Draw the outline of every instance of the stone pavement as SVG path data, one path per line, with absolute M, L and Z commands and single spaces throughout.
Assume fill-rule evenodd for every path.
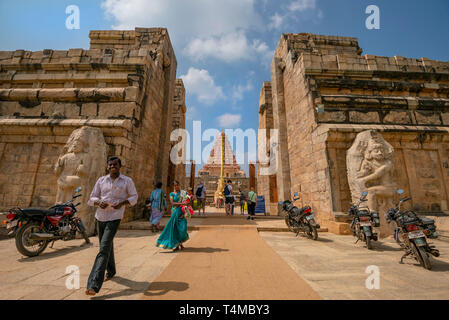
M 430 260 L 433 266 L 431 271 L 426 270 L 418 264 L 415 260 L 405 259 L 403 264 L 398 263 L 403 253 L 392 239 L 384 239 L 381 243 L 377 242 L 373 243 L 374 251 L 367 250 L 363 243 L 354 244 L 355 238 L 351 236 L 342 236 L 329 233 L 319 234 L 319 240 L 315 242 L 302 237 L 297 238 L 291 233 L 260 233 L 261 237 L 321 296 L 325 299 L 439 299 L 449 300 L 449 242 L 436 240 L 432 241 L 440 251 L 441 257 Z M 366 288 L 365 282 L 369 275 L 365 273 L 367 267 L 372 265 L 378 266 L 380 273 L 380 290 L 370 290 Z
M 92 246 L 83 246 L 84 240 L 73 240 L 68 242 L 56 241 L 53 249 L 47 248 L 40 256 L 31 258 L 21 256 L 16 249 L 14 239 L 0 240 L 0 295 L 0 299 L 14 300 L 19 299 L 90 299 L 84 294 L 88 277 L 99 247 L 97 237 L 91 237 Z M 115 255 L 118 273 L 114 280 L 104 283 L 102 290 L 94 299 L 139 299 L 151 282 L 171 261 L 178 253 L 164 253 L 155 246 L 158 235 L 147 231 L 132 231 L 120 230 L 114 241 Z M 80 290 L 68 290 L 65 285 L 67 277 L 66 268 L 71 265 L 77 265 L 80 270 Z M 190 236 L 195 237 L 195 232 L 191 232 Z
M 319 241 L 314 241 L 285 232 L 256 232 L 261 223 L 269 223 L 270 219 L 250 221 L 236 217 L 230 218 L 216 216 L 205 219 L 201 218 L 192 219 L 188 224 L 200 226 L 199 231 L 189 232 L 191 238 L 186 244 L 186 250 L 175 253 L 154 247 L 159 233 L 155 234 L 148 230 L 119 230 L 114 244 L 118 271 L 117 277 L 112 281 L 105 283 L 100 293 L 91 299 L 296 299 L 304 298 L 345 299 L 449 299 L 449 242 L 434 241 L 441 253 L 441 258 L 432 259 L 433 271 L 427 271 L 409 259 L 402 266 L 398 262 L 402 253 L 391 239 L 387 239 L 375 244 L 375 251 L 368 251 L 362 243 L 354 244 L 354 237 L 319 233 Z M 67 242 L 56 242 L 53 249 L 49 248 L 39 257 L 25 258 L 18 253 L 13 239 L 0 240 L 0 299 L 90 299 L 84 295 L 87 278 L 98 250 L 98 239 L 92 236 L 93 246 L 81 246 L 84 240 L 75 240 Z M 364 283 L 369 275 L 364 272 L 369 265 L 379 266 L 381 275 L 380 290 L 367 290 Z M 80 290 L 68 290 L 65 285 L 67 277 L 66 268 L 73 264 L 80 268 Z M 272 219 L 273 223 L 281 223 L 282 220 Z
M 237 299 L 250 300 L 299 300 L 320 299 L 319 295 L 286 264 L 259 236 L 255 222 L 242 219 L 209 218 L 204 220 L 200 230 L 192 240 L 186 243 L 185 248 L 155 280 L 144 293 L 144 299 L 209 300 L 233 300 Z

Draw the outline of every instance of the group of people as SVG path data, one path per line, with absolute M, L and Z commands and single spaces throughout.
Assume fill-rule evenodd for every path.
M 104 282 L 112 279 L 116 273 L 113 243 L 114 238 L 124 214 L 126 206 L 133 206 L 137 203 L 138 195 L 132 179 L 120 173 L 122 165 L 120 158 L 116 157 L 110 157 L 107 162 L 107 167 L 109 174 L 98 179 L 88 200 L 88 205 L 97 207 L 95 217 L 97 221 L 97 226 L 100 248 L 87 281 L 86 295 L 94 296 L 99 292 Z M 191 199 L 185 191 L 181 190 L 179 182 L 174 181 L 174 191 L 169 196 L 172 208 L 172 213 L 170 218 L 156 242 L 156 246 L 175 251 L 184 249 L 183 243 L 188 240 L 186 215 L 191 214 Z M 152 210 L 151 221 L 152 227 L 158 228 L 166 206 L 165 193 L 162 189 L 162 183 L 158 183 L 150 197 Z
M 241 215 L 243 215 L 245 210 L 245 203 L 247 204 L 248 210 L 248 219 L 254 220 L 255 213 L 255 209 L 257 204 L 257 195 L 255 191 L 254 192 L 254 187 L 250 187 L 250 190 L 247 195 L 243 190 L 239 189 L 239 193 L 240 209 Z M 225 201 L 225 207 L 226 215 L 234 216 L 234 206 L 236 198 L 232 193 L 232 180 L 227 180 L 226 185 L 224 189 Z
M 100 248 L 88 278 L 86 295 L 94 296 L 99 292 L 104 282 L 112 279 L 116 273 L 113 243 L 114 238 L 124 214 L 126 206 L 133 206 L 137 203 L 138 195 L 132 179 L 120 173 L 122 165 L 120 158 L 111 156 L 107 161 L 107 167 L 109 174 L 98 179 L 88 200 L 88 205 L 97 207 L 95 217 L 97 221 L 97 229 L 99 238 Z M 184 249 L 183 243 L 190 239 L 187 230 L 187 219 L 193 212 L 192 205 L 195 198 L 198 202 L 198 214 L 201 215 L 201 209 L 205 215 L 206 194 L 206 187 L 201 183 L 196 189 L 195 196 L 191 191 L 187 192 L 182 190 L 179 181 L 174 181 L 174 191 L 169 194 L 169 198 L 171 206 L 171 216 L 156 242 L 157 247 L 176 251 Z M 153 232 L 160 231 L 160 221 L 167 207 L 166 195 L 159 181 L 147 202 L 152 211 L 150 221 Z M 244 203 L 248 202 L 248 219 L 254 219 L 257 195 L 252 187 L 247 197 L 240 189 L 241 214 L 244 214 Z M 233 215 L 233 205 L 236 199 L 232 194 L 232 181 L 228 180 L 225 188 L 226 206 L 227 215 Z

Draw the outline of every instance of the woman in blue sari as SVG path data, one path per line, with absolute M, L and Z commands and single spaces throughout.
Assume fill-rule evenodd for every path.
M 182 191 L 180 187 L 179 182 L 175 181 L 174 184 L 174 191 L 170 195 L 170 201 L 172 205 L 171 217 L 164 228 L 157 242 L 156 246 L 161 248 L 168 249 L 173 249 L 174 252 L 180 249 L 184 249 L 183 243 L 187 241 L 189 238 L 187 231 L 187 222 L 182 211 L 181 206 L 186 205 L 185 200 L 182 196 Z

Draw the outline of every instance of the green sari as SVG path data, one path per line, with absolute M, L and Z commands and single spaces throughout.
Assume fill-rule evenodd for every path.
M 187 232 L 187 220 L 182 217 L 183 213 L 181 207 L 177 207 L 173 206 L 171 212 L 171 217 L 164 228 L 157 242 L 156 246 L 161 248 L 168 249 L 174 249 L 189 239 L 189 236 Z M 173 191 L 170 195 L 170 198 L 173 198 L 174 202 L 180 202 L 180 198 L 181 192 L 175 194 Z

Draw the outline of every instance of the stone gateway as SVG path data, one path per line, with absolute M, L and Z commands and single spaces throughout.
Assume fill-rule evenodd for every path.
M 139 195 L 139 204 L 125 212 L 124 221 L 140 218 L 145 201 L 158 180 L 167 186 L 172 180 L 184 180 L 184 164 L 177 166 L 170 163 L 169 155 L 171 146 L 170 134 L 173 129 L 185 128 L 185 90 L 182 81 L 176 79 L 177 61 L 167 30 L 163 28 L 137 28 L 129 31 L 90 31 L 90 49 L 46 50 L 34 52 L 22 50 L 10 51 L 0 51 L 0 211 L 5 211 L 15 206 L 24 207 L 48 207 L 65 200 L 75 185 L 82 184 L 84 198 L 90 194 L 92 183 L 106 168 L 105 156 L 119 156 L 122 160 L 122 172 L 134 180 Z
M 436 61 L 425 58 L 388 57 L 369 55 L 363 55 L 356 38 L 302 34 L 282 34 L 271 65 L 271 81 L 264 83 L 260 94 L 259 129 L 278 129 L 278 171 L 272 176 L 258 178 L 260 194 L 271 200 L 269 207 L 272 215 L 278 214 L 275 199 L 282 201 L 291 197 L 294 192 L 301 192 L 304 204 L 310 205 L 317 212 L 320 224 L 335 233 L 349 233 L 347 209 L 364 187 L 370 193 L 370 205 L 379 209 L 381 218 L 385 214 L 384 209 L 397 200 L 396 188 L 401 188 L 413 199 L 406 205 L 420 214 L 448 216 L 449 181 L 449 62 Z

